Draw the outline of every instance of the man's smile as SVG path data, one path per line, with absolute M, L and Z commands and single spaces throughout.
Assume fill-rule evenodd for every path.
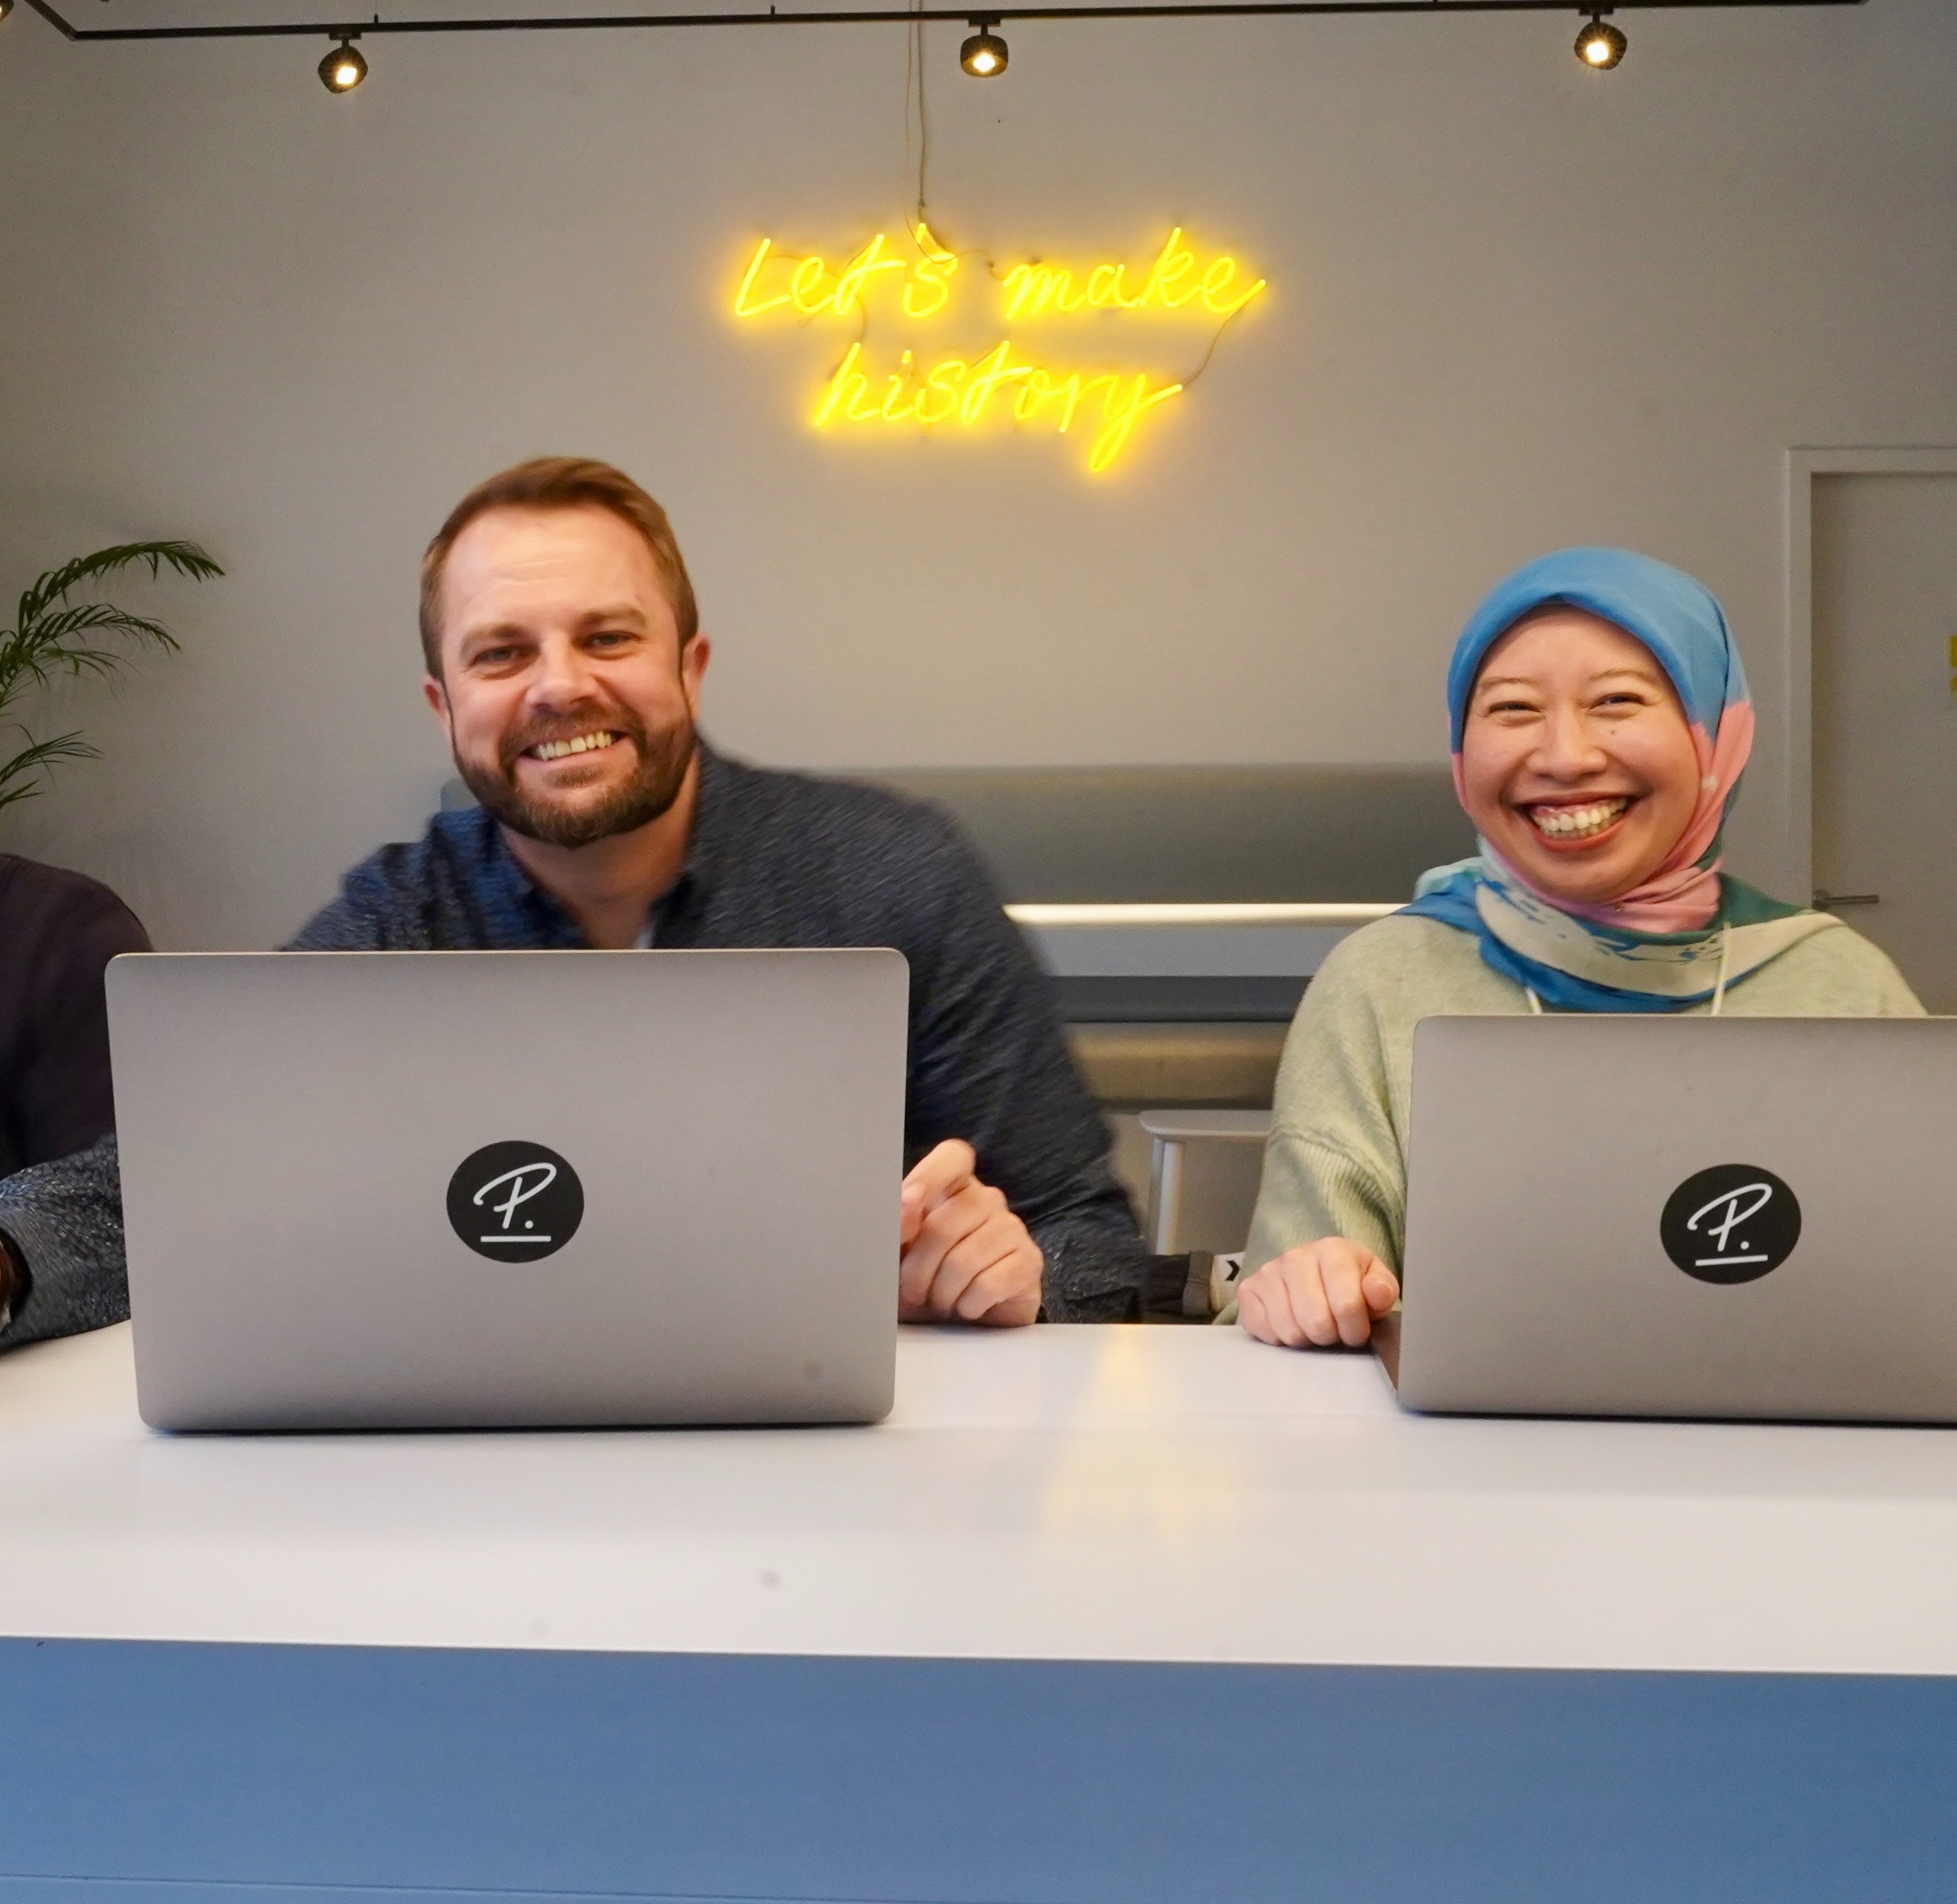
M 572 737 L 553 739 L 538 742 L 525 751 L 525 756 L 543 763 L 601 750 L 615 745 L 623 737 L 617 731 L 598 729 Z

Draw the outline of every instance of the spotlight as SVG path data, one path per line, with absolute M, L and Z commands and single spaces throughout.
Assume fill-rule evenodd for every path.
M 323 59 L 318 68 L 320 79 L 329 91 L 337 94 L 348 92 L 359 85 L 368 76 L 369 67 L 362 55 L 351 43 L 353 35 L 343 36 L 338 46 Z
M 0 21 L 3 21 L 11 11 L 12 8 L 13 0 L 0 0 Z
M 1591 70 L 1608 70 L 1618 65 L 1628 50 L 1628 39 L 1622 31 L 1598 15 L 1593 15 L 1589 24 L 1580 31 L 1574 49 L 1580 61 Z
M 959 57 L 962 68 L 968 75 L 983 78 L 995 77 L 1006 70 L 1009 55 L 1005 41 L 989 29 L 998 24 L 996 18 L 972 18 L 969 23 L 978 30 L 962 43 Z

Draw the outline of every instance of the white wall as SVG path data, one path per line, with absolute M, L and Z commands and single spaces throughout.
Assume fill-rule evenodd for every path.
M 415 691 L 415 559 L 451 501 L 474 479 L 525 454 L 575 451 L 621 461 L 671 506 L 717 642 L 709 725 L 722 743 L 771 762 L 829 765 L 1437 759 L 1440 665 L 1466 608 L 1511 564 L 1569 541 L 1620 539 L 1686 565 L 1721 592 L 1742 631 L 1769 736 L 1740 828 L 1742 863 L 1781 878 L 1781 455 L 1795 443 L 1957 439 L 1957 11 L 1939 0 L 1879 0 L 1863 10 L 1626 16 L 1632 54 L 1608 79 L 1580 71 L 1568 51 L 1576 15 L 1014 27 L 1011 73 L 983 85 L 956 74 L 953 28 L 929 32 L 933 208 L 947 234 L 997 251 L 1136 250 L 1175 219 L 1254 255 L 1275 284 L 1202 382 L 1102 484 L 1051 439 L 852 446 L 811 435 L 797 412 L 827 343 L 740 335 L 721 309 L 732 264 L 762 230 L 829 245 L 902 217 L 903 32 L 878 28 L 368 41 L 371 81 L 333 99 L 312 75 L 323 42 L 77 48 L 19 8 L 0 31 L 0 585 L 103 539 L 176 533 L 205 540 L 231 578 L 161 592 L 187 650 L 113 696 L 91 688 L 69 702 L 108 755 L 0 824 L 0 842 L 110 877 L 172 945 L 266 944 L 295 926 L 356 857 L 419 827 L 446 764 Z M 135 0 L 69 0 L 90 22 L 136 18 Z

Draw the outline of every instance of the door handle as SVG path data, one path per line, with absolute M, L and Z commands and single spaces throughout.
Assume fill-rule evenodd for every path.
M 1836 894 L 1817 890 L 1813 895 L 1812 904 L 1816 909 L 1832 910 L 1847 906 L 1872 906 L 1880 903 L 1880 895 L 1873 893 Z

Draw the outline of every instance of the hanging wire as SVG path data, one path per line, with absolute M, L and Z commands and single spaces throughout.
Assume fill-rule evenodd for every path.
M 925 24 L 921 15 L 912 28 L 916 54 L 916 113 L 919 134 L 915 225 L 927 224 L 928 179 L 930 139 L 927 97 L 928 67 L 925 57 Z
M 927 75 L 922 0 L 910 0 L 913 14 L 907 26 L 904 100 L 904 202 L 908 209 L 906 227 L 914 236 L 917 226 L 928 223 L 928 172 L 930 136 L 926 90 Z M 915 129 L 915 160 L 913 188 L 913 124 Z

